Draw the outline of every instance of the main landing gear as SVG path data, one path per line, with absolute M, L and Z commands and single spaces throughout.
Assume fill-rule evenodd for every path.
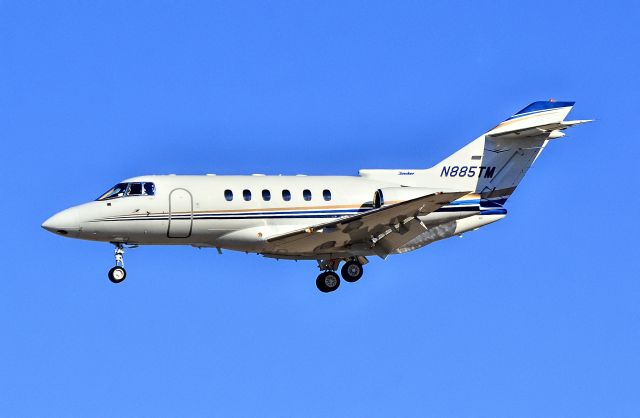
M 346 281 L 351 283 L 355 282 L 361 278 L 363 274 L 363 268 L 359 261 L 351 260 L 345 263 L 342 268 L 341 271 L 342 278 Z
M 322 292 L 327 293 L 335 291 L 340 286 L 340 278 L 336 272 L 341 260 L 319 260 L 318 262 L 320 270 L 325 270 L 316 278 L 316 287 Z M 363 274 L 363 266 L 359 259 L 351 259 L 346 261 L 341 270 L 341 275 L 344 280 L 351 283 L 355 282 L 361 278 Z
M 318 276 L 316 280 L 316 285 L 321 292 L 328 293 L 334 291 L 339 287 L 340 283 L 340 279 L 338 275 L 333 271 L 325 271 Z
M 123 258 L 124 252 L 124 248 L 123 244 L 119 243 L 115 243 L 115 267 L 111 268 L 108 273 L 109 280 L 113 283 L 117 284 L 122 282 L 126 277 L 126 271 L 124 268 L 124 263 Z

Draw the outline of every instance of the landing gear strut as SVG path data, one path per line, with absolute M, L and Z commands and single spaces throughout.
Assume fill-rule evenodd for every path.
M 119 243 L 115 243 L 115 267 L 111 268 L 108 273 L 109 280 L 113 283 L 117 284 L 122 282 L 126 277 L 126 271 L 124 268 L 124 262 L 123 258 L 124 252 L 124 248 L 123 244 Z

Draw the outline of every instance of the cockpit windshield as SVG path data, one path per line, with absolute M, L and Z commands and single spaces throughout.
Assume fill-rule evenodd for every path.
M 134 183 L 119 183 L 110 189 L 96 200 L 100 201 L 105 200 L 109 200 L 126 196 L 153 196 L 155 193 L 155 187 L 154 183 L 148 182 L 136 182 Z

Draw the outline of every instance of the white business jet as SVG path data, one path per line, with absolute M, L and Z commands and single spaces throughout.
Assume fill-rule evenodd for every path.
M 575 102 L 551 101 L 534 102 L 430 169 L 361 169 L 358 176 L 226 176 L 204 175 L 199 176 L 157 175 L 136 177 L 122 181 L 95 200 L 57 213 L 42 224 L 46 230 L 67 237 L 111 243 L 115 245 L 115 265 L 107 274 L 112 283 L 121 283 L 126 277 L 123 260 L 124 248 L 142 245 L 186 245 L 251 252 L 275 259 L 316 260 L 321 271 L 315 282 L 321 292 L 333 292 L 340 286 L 340 276 L 349 283 L 360 279 L 368 256 L 385 257 L 415 250 L 433 242 L 471 231 L 504 218 L 507 212 L 504 205 L 549 140 L 564 137 L 563 130 L 590 120 L 564 121 Z M 341 276 L 336 273 L 342 263 Z

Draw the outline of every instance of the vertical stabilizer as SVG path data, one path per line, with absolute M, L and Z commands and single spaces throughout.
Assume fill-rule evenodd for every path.
M 529 105 L 429 169 L 361 170 L 362 176 L 393 182 L 403 185 L 424 187 L 444 191 L 472 190 L 484 199 L 490 199 L 502 204 L 511 195 L 531 166 L 551 139 L 564 137 L 563 130 L 589 120 L 564 121 L 575 103 L 571 101 L 538 101 Z
M 560 131 L 585 121 L 564 121 L 575 102 L 540 101 L 532 103 L 438 164 L 428 170 L 427 178 L 432 182 L 447 190 L 462 189 L 474 190 L 485 199 L 499 200 L 502 204 L 513 192 L 550 140 L 564 136 Z

